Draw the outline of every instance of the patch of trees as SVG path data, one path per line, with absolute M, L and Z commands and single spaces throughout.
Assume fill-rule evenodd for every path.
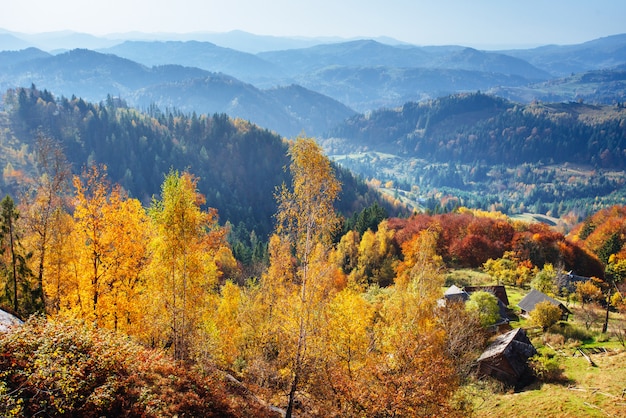
M 75 317 L 92 329 L 102 329 L 126 336 L 207 372 L 217 367 L 233 374 L 267 402 L 285 408 L 285 416 L 304 415 L 350 416 L 435 415 L 467 416 L 469 404 L 451 402 L 454 393 L 467 375 L 484 342 L 482 326 L 494 322 L 487 303 L 477 301 L 478 309 L 438 308 L 446 268 L 460 266 L 481 267 L 500 282 L 526 287 L 547 263 L 577 270 L 578 274 L 602 273 L 602 264 L 595 256 L 544 225 L 515 222 L 501 214 L 459 209 L 452 213 L 385 219 L 380 207 L 372 205 L 358 213 L 341 234 L 341 219 L 333 202 L 341 195 L 336 170 L 313 139 L 299 138 L 287 144 L 290 179 L 276 193 L 276 226 L 266 248 L 254 245 L 249 257 L 257 263 L 254 269 L 247 269 L 233 257 L 236 247 L 227 241 L 227 230 L 217 222 L 218 211 L 206 207 L 197 177 L 188 171 L 170 170 L 148 207 L 129 195 L 121 186 L 109 180 L 105 166 L 92 164 L 70 179 L 64 163 L 54 164 L 56 154 L 51 151 L 29 193 L 14 205 L 6 204 L 6 214 L 18 212 L 20 216 L 2 216 L 1 305 L 10 307 L 15 299 L 20 317 L 41 310 L 52 322 Z M 30 396 L 29 389 L 15 382 L 12 374 L 1 374 L 0 391 L 12 384 L 10 393 Z M 85 389 L 117 399 L 115 391 L 98 383 Z M 231 233 L 241 240 L 255 241 L 253 234 L 234 225 Z M 20 244 L 11 253 L 11 237 L 19 237 Z M 456 332 L 472 323 L 477 326 L 464 331 L 462 340 Z M 587 239 L 600 228 L 590 222 Z M 617 248 L 608 237 L 600 248 Z M 30 357 L 21 363 L 33 370 L 47 370 L 29 366 Z M 57 389 L 49 378 L 41 385 Z M 17 269 L 21 254 L 25 268 Z M 82 412 L 79 404 L 68 408 Z M 181 391 L 173 382 L 169 387 Z
M 15 207 L 28 216 L 17 218 L 13 235 L 23 237 L 18 254 L 34 253 L 25 260 L 28 271 L 13 273 L 8 250 L 2 253 L 2 307 L 18 299 L 18 315 L 24 317 L 41 310 L 54 324 L 75 317 L 84 324 L 69 332 L 71 338 L 102 329 L 128 336 L 147 347 L 162 350 L 205 371 L 215 368 L 231 371 L 270 402 L 285 408 L 287 417 L 323 410 L 335 416 L 410 414 L 432 415 L 437 413 L 462 414 L 449 400 L 458 385 L 461 364 L 466 367 L 465 359 L 451 357 L 460 351 L 433 314 L 443 281 L 443 262 L 436 252 L 436 234 L 425 230 L 399 250 L 392 245 L 393 232 L 382 221 L 374 232 L 367 228 L 356 248 L 356 258 L 351 258 L 358 232 L 334 245 L 335 233 L 340 227 L 340 218 L 333 205 L 341 190 L 333 168 L 313 139 L 298 138 L 289 148 L 291 181 L 277 192 L 277 226 L 268 246 L 268 263 L 257 276 L 241 280 L 242 269 L 235 259 L 224 228 L 217 223 L 216 209 L 205 209 L 197 178 L 188 172 L 170 171 L 148 209 L 107 178 L 105 167 L 92 164 L 71 182 L 51 205 L 52 216 L 46 220 L 30 216 L 36 212 L 33 199 L 21 201 Z M 78 404 L 73 392 L 67 394 L 44 375 L 39 385 L 50 392 L 69 414 L 82 413 L 83 407 L 100 411 L 99 399 Z M 31 386 L 22 386 L 13 372 L 1 375 L 0 394 L 15 407 L 30 395 Z M 23 290 L 13 294 L 13 282 L 28 283 L 34 295 L 38 282 L 35 274 L 42 258 L 42 296 L 37 307 L 28 306 Z M 103 394 L 117 412 L 119 398 L 135 396 L 97 381 L 79 392 Z M 129 360 L 113 356 L 114 363 L 88 365 L 109 369 L 118 377 Z M 85 364 L 79 359 L 72 363 L 72 373 L 83 376 Z M 362 215 L 370 224 L 379 211 L 374 207 Z M 32 196 L 46 196 L 44 181 L 32 191 Z M 20 361 L 21 367 L 28 368 L 36 359 L 31 356 Z M 59 385 L 75 385 L 76 380 L 64 375 Z M 56 365 L 36 369 L 54 376 Z M 132 369 L 130 379 L 141 379 L 142 370 Z M 355 262 L 355 272 L 344 272 L 345 265 Z M 17 356 L 21 347 L 12 345 L 6 349 Z M 9 238 L 1 236 L 3 250 L 10 246 Z M 89 376 L 106 379 L 106 370 Z M 459 324 L 452 315 L 444 324 Z M 68 356 L 77 355 L 68 341 Z M 52 398 L 44 397 L 45 407 L 51 407 Z M 47 238 L 41 241 L 40 228 L 45 228 Z M 60 350 L 54 356 L 61 360 L 66 354 Z M 107 351 L 104 340 L 96 346 Z M 168 387 L 183 391 L 173 383 Z M 48 359 L 43 349 L 36 350 Z
M 596 257 L 567 240 L 565 236 L 542 223 L 513 222 L 505 217 L 477 215 L 465 209 L 460 212 L 435 215 L 416 215 L 408 219 L 393 218 L 389 222 L 389 227 L 395 232 L 394 239 L 399 246 L 421 230 L 438 230 L 437 251 L 448 265 L 459 267 L 480 267 L 490 259 L 501 259 L 508 253 L 517 260 L 526 260 L 533 266 L 541 268 L 547 263 L 563 266 L 567 269 L 591 276 L 603 277 L 602 265 Z

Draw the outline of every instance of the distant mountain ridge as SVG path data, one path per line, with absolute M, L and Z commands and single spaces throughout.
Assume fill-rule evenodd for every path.
M 244 52 L 205 41 L 189 40 L 194 34 L 180 35 L 180 40 L 152 41 L 158 35 L 128 34 L 135 38 L 151 39 L 110 44 L 111 38 L 101 42 L 97 52 L 91 49 L 75 49 L 54 55 L 40 50 L 26 49 L 19 52 L 2 52 L 0 56 L 0 89 L 34 85 L 50 90 L 57 95 L 76 95 L 95 102 L 105 100 L 108 95 L 121 96 L 133 106 L 159 106 L 199 113 L 224 113 L 246 119 L 286 136 L 293 136 L 303 131 L 311 135 L 321 135 L 355 113 L 402 106 L 405 102 L 429 100 L 456 93 L 484 91 L 524 103 L 535 101 L 580 101 L 609 104 L 626 102 L 625 90 L 619 68 L 626 65 L 626 35 L 617 35 L 590 41 L 579 45 L 549 46 L 524 50 L 500 51 L 484 51 L 461 46 L 418 46 L 365 39 L 338 42 L 334 39 L 311 46 L 308 42 L 287 44 L 295 47 L 255 53 Z M 53 39 L 88 43 L 95 38 L 72 33 L 61 32 L 48 35 Z M 253 41 L 255 35 L 244 33 L 223 34 Z M 6 39 L 17 39 L 14 34 L 0 31 Z M 195 34 L 201 40 L 217 34 Z M 43 33 L 29 39 L 43 39 Z
M 93 102 L 104 101 L 109 95 L 122 97 L 132 105 L 147 107 L 153 104 L 165 108 L 176 108 L 189 113 L 227 113 L 231 116 L 246 119 L 287 136 L 295 136 L 304 131 L 310 135 L 319 134 L 356 112 L 344 105 L 320 94 L 302 88 L 297 91 L 298 100 L 309 105 L 293 106 L 293 99 L 287 97 L 290 89 L 285 87 L 282 95 L 276 95 L 276 88 L 266 92 L 228 75 L 215 73 L 197 68 L 178 65 L 165 65 L 149 67 L 112 54 L 105 54 L 89 50 L 79 49 L 56 55 L 50 55 L 34 49 L 17 52 L 3 52 L 4 61 L 0 65 L 0 88 L 6 89 L 14 87 L 35 85 L 47 89 L 60 96 L 77 96 Z
M 252 54 L 241 52 L 233 49 L 221 47 L 209 42 L 187 41 L 148 42 L 140 41 L 127 41 L 121 44 L 108 48 L 99 50 L 101 52 L 116 55 L 120 57 L 129 59 L 148 66 L 157 66 L 167 64 L 177 64 L 190 67 L 197 67 L 208 71 L 224 73 L 242 80 L 272 78 L 280 77 L 280 70 L 274 65 Z

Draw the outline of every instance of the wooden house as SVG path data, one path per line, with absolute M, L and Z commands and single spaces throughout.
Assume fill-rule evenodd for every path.
M 528 364 L 528 359 L 537 353 L 536 350 L 526 335 L 525 331 L 521 328 L 517 328 L 499 336 L 491 343 L 478 359 L 478 371 L 481 376 L 490 376 L 511 386 L 523 386 L 531 380 L 532 374 Z
M 495 295 L 502 303 L 506 308 L 509 304 L 508 297 L 505 286 L 501 285 L 494 285 L 490 286 L 464 286 L 463 290 L 469 294 L 479 291 L 483 291 L 491 293 Z
M 528 316 L 535 308 L 538 303 L 545 301 L 547 301 L 556 306 L 560 309 L 562 313 L 561 320 L 567 321 L 568 317 L 571 312 L 563 303 L 556 300 L 535 289 L 533 289 L 518 303 L 518 307 L 520 307 L 522 316 Z
M 455 285 L 451 285 L 444 293 L 444 297 L 446 301 L 457 302 L 466 302 L 469 298 L 469 294 L 465 291 Z

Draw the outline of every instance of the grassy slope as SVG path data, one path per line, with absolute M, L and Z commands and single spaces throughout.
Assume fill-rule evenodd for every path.
M 626 352 L 622 351 L 616 353 L 597 355 L 591 355 L 597 367 L 590 366 L 582 356 L 571 356 L 573 350 L 564 350 L 569 356 L 560 356 L 561 362 L 565 369 L 565 374 L 569 381 L 563 384 L 534 383 L 520 392 L 516 393 L 495 394 L 488 397 L 485 402 L 478 406 L 475 412 L 475 417 L 593 417 L 626 416 L 626 398 L 622 396 L 622 392 L 625 388 L 626 362 Z

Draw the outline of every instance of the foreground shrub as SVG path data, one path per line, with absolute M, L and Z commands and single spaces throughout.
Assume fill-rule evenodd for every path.
M 558 360 L 553 354 L 547 355 L 538 354 L 530 358 L 530 366 L 535 376 L 541 381 L 547 383 L 561 383 L 567 381 L 567 379 L 564 374 L 564 369 Z
M 158 351 L 145 350 L 127 338 L 106 331 L 85 326 L 77 322 L 54 322 L 36 318 L 9 333 L 0 335 L 0 416 L 47 416 L 58 417 L 81 416 L 153 417 L 172 416 L 231 417 L 248 416 L 268 416 L 267 412 L 261 406 L 239 402 L 227 392 L 224 380 L 216 373 L 202 376 Z
M 567 343 L 582 343 L 591 341 L 593 338 L 593 333 L 579 326 L 570 323 L 564 322 L 560 322 L 550 327 L 550 332 L 556 334 L 562 335 Z

